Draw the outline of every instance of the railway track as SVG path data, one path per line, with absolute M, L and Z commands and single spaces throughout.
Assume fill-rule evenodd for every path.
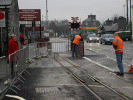
M 119 97 L 120 100 L 131 100 L 129 98 L 120 93 L 109 86 L 105 84 L 101 81 L 89 74 L 84 71 L 80 68 L 76 66 L 71 62 L 69 61 L 65 58 L 60 58 L 64 60 L 65 60 L 65 61 L 73 66 L 73 68 L 75 68 L 82 72 L 84 75 L 86 77 L 91 80 L 92 80 L 92 81 L 94 84 L 97 83 L 102 86 L 103 86 L 104 90 L 106 87 L 106 91 L 110 93 L 111 92 Z M 88 83 L 87 80 L 84 80 L 77 75 L 75 74 L 69 69 L 62 64 L 58 59 L 54 57 L 55 60 L 61 65 L 64 70 L 66 70 L 66 72 L 67 72 L 73 77 L 80 83 L 90 92 L 98 99 L 101 100 L 106 100 L 97 93 L 96 92 L 96 91 L 89 87 L 90 86 L 86 83 Z M 108 96 L 107 94 L 106 96 Z M 113 100 L 115 100 L 114 98 Z

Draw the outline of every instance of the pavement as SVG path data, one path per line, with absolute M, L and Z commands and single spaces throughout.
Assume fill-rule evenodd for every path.
M 31 75 L 26 74 L 22 74 L 25 79 L 24 83 L 21 83 L 19 80 L 15 85 L 21 89 L 20 91 L 16 89 L 17 93 L 19 94 L 16 94 L 10 90 L 8 91 L 2 100 L 12 100 L 13 96 L 15 98 L 16 95 L 19 97 L 23 98 L 25 100 L 72 100 L 97 100 L 97 99 L 93 94 L 89 92 L 77 81 L 61 67 L 61 64 L 68 68 L 72 72 L 79 76 L 82 79 L 86 78 L 85 77 L 82 73 L 72 68 L 74 64 L 77 68 L 80 68 L 85 71 L 85 72 L 90 74 L 107 85 L 111 87 L 122 94 L 131 99 L 133 99 L 133 94 L 132 96 L 133 90 L 133 74 L 127 73 L 126 72 L 127 68 L 128 70 L 128 65 L 125 70 L 125 75 L 122 77 L 118 76 L 113 73 L 114 70 L 118 70 L 117 66 L 116 61 L 108 59 L 105 55 L 99 54 L 95 52 L 91 52 L 87 50 L 85 50 L 85 57 L 72 58 L 70 53 L 54 55 L 49 56 L 45 58 L 33 59 L 32 58 L 32 63 L 28 65 L 28 68 L 26 69 Z M 115 95 L 108 94 L 104 91 L 101 90 L 104 88 L 99 88 L 96 83 L 95 85 L 95 89 L 94 89 L 103 99 L 107 100 L 122 100 L 118 98 L 114 99 Z M 2 90 L 3 89 L 7 87 L 1 84 L 2 85 L 0 89 L 1 92 Z M 30 57 L 34 58 L 34 55 L 30 54 Z M 55 57 L 60 62 L 58 62 L 53 58 Z M 89 86 L 92 87 L 92 85 Z M 67 63 L 70 62 L 72 63 Z
M 27 71 L 32 75 L 24 74 L 23 76 L 26 80 L 23 84 L 20 82 L 16 83 L 15 85 L 21 89 L 19 92 L 17 89 L 18 95 L 17 93 L 18 96 L 23 98 L 27 100 L 73 100 L 89 100 L 97 100 L 97 98 L 93 96 L 93 94 L 89 92 L 84 88 L 81 85 L 81 84 L 76 81 L 71 75 L 66 72 L 56 60 L 52 57 L 48 57 L 46 58 L 36 59 L 32 59 L 33 63 L 29 64 L 29 66 L 27 69 Z M 133 99 L 133 94 L 132 96 L 133 88 L 133 84 L 130 82 L 128 82 L 124 79 L 129 75 L 131 75 L 131 79 L 133 74 L 125 74 L 124 77 L 121 77 L 117 76 L 113 73 L 112 73 L 107 69 L 102 67 L 96 63 L 91 61 L 90 59 L 86 57 L 82 58 L 72 58 L 70 53 L 66 58 L 63 54 L 59 55 L 62 56 L 68 61 L 72 63 L 76 66 L 81 68 L 88 73 L 100 80 L 121 93 L 125 95 L 131 99 Z M 71 68 L 72 66 L 71 64 L 62 59 L 62 57 L 55 57 L 66 67 Z M 15 93 L 10 90 L 11 91 L 8 91 L 6 95 L 2 100 L 9 100 L 12 98 L 7 96 L 9 95 L 16 95 Z M 74 71 L 72 72 L 75 73 L 78 75 L 80 74 Z M 97 91 L 102 91 L 99 89 L 97 89 Z M 83 78 L 82 74 L 80 78 Z

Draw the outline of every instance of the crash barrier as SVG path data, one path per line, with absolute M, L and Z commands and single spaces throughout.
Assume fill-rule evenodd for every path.
M 31 57 L 29 58 L 39 58 L 43 56 L 53 55 L 54 57 L 55 55 L 62 56 L 67 56 L 71 54 L 69 51 L 70 51 L 70 46 L 68 41 L 64 41 L 60 42 L 39 42 L 32 44 L 30 44 L 30 53 L 31 54 L 32 51 L 32 55 L 29 56 Z
M 16 81 L 17 80 L 18 80 L 23 83 L 24 83 L 24 79 L 25 80 L 22 75 L 23 72 L 25 72 L 29 74 L 30 74 L 30 73 L 26 71 L 27 66 L 27 62 L 29 55 L 28 57 L 29 53 L 29 47 L 28 45 L 24 47 L 24 48 L 14 52 L 15 53 L 10 54 L 9 57 L 9 61 L 7 61 L 8 65 L 7 63 L 7 72 L 9 73 L 6 73 L 6 76 L 8 76 L 7 79 L 3 84 L 8 86 L 8 88 L 4 89 L 1 93 L 5 91 L 10 89 L 14 92 L 17 93 L 12 87 L 16 88 L 16 89 L 20 90 L 19 88 L 14 85 Z
M 82 57 L 84 57 L 84 41 L 80 41 L 78 47 L 78 55 Z M 73 44 L 71 39 L 71 41 L 71 52 L 72 50 L 72 46 Z
M 1 80 L 1 79 L 6 78 L 8 76 L 7 63 L 6 56 L 2 56 L 4 57 L 0 57 L 0 72 L 1 70 L 0 75 L 0 82 Z

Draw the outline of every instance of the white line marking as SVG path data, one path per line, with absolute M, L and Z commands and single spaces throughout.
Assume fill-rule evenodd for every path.
M 89 61 L 102 67 L 109 70 L 110 71 L 114 72 L 116 70 L 113 70 L 109 68 L 108 67 L 98 63 L 93 61 L 90 59 L 86 57 L 82 57 L 85 59 Z
M 18 96 L 12 95 L 7 94 L 7 95 L 4 96 L 8 97 L 13 98 L 21 100 L 27 100 L 23 98 Z
M 106 55 L 105 54 L 98 51 L 95 51 L 96 53 L 102 54 L 106 56 L 106 58 L 112 59 L 110 59 L 116 61 L 117 60 Z M 123 64 L 130 66 L 130 64 L 127 64 L 130 63 L 129 61 L 126 60 L 123 60 Z M 89 49 L 86 49 L 86 50 L 89 50 Z M 91 49 L 91 50 L 94 51 L 94 50 Z M 124 61 L 126 61 L 124 62 Z M 125 63 L 125 62 L 127 62 Z

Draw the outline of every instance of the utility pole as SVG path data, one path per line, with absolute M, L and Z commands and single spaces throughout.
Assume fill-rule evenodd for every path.
M 127 10 L 127 31 L 128 29 L 128 0 L 126 0 Z
M 125 16 L 125 5 L 123 5 L 124 9 L 124 18 Z
M 48 9 L 47 4 L 47 0 L 46 1 L 46 31 L 48 28 L 48 10 L 47 7 Z
M 131 12 L 132 7 L 131 6 L 131 0 L 130 1 L 130 27 L 131 39 L 131 43 L 132 41 L 132 26 L 131 15 L 132 15 Z

